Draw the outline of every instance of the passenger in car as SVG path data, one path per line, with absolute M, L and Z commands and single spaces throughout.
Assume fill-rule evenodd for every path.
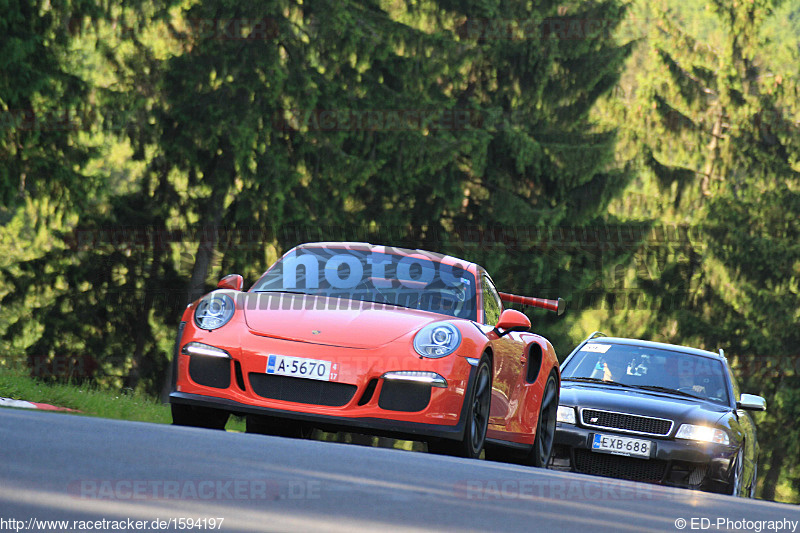
M 601 379 L 604 381 L 611 381 L 624 382 L 624 378 L 628 375 L 629 361 L 618 357 L 599 357 L 595 368 L 590 377 L 597 379 Z

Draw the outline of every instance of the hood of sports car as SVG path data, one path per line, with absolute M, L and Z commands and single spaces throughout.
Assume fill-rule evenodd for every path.
M 286 294 L 246 293 L 244 301 L 244 314 L 247 325 L 254 334 L 295 341 L 336 346 L 368 349 L 379 347 L 437 320 L 447 320 L 448 317 L 428 312 L 387 305 L 317 296 Z
M 564 381 L 560 393 L 560 404 L 587 409 L 595 409 L 674 420 L 676 424 L 687 423 L 696 423 L 714 424 L 731 409 L 726 406 L 709 401 L 700 400 L 663 393 L 638 390 L 600 384 L 577 383 Z

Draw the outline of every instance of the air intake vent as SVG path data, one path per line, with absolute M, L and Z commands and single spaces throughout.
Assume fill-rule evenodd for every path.
M 216 388 L 224 389 L 229 387 L 231 382 L 231 360 L 227 358 L 215 357 L 200 355 L 190 355 L 189 372 L 190 378 L 195 382 L 200 385 Z
M 431 393 L 431 385 L 422 383 L 417 383 L 398 381 L 384 380 L 382 385 L 378 404 L 381 409 L 405 412 L 416 412 L 421 411 L 427 407 L 430 401 Z
M 647 482 L 659 482 L 663 479 L 667 465 L 666 461 L 651 459 L 640 459 L 594 452 L 582 449 L 575 449 L 575 466 L 576 470 L 583 473 L 628 480 Z
M 257 373 L 250 373 L 248 376 L 252 390 L 258 395 L 265 398 L 306 404 L 341 407 L 348 403 L 356 393 L 357 387 L 354 385 L 291 377 L 279 376 Z

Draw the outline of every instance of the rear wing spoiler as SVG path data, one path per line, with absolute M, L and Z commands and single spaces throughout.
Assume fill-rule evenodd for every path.
M 555 300 L 530 297 L 515 295 L 507 293 L 499 292 L 499 296 L 503 302 L 512 303 L 541 308 L 556 312 L 559 316 L 563 314 L 565 309 L 565 303 L 562 298 L 558 298 Z

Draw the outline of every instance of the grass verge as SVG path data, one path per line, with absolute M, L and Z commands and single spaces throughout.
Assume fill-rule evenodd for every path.
M 83 415 L 115 419 L 170 424 L 172 420 L 169 405 L 162 404 L 158 399 L 141 393 L 119 393 L 85 385 L 48 383 L 32 378 L 17 370 L 0 367 L 0 397 L 43 403 L 76 410 Z M 420 442 L 396 440 L 349 433 L 328 433 L 317 431 L 313 437 L 317 440 L 321 440 L 418 451 L 424 451 L 424 445 Z M 245 424 L 243 418 L 231 416 L 225 430 L 245 432 Z
M 158 399 L 141 393 L 120 393 L 85 385 L 46 383 L 28 376 L 18 370 L 0 367 L 0 397 L 43 403 L 76 410 L 83 415 L 115 419 L 170 424 L 172 420 L 169 405 L 162 404 Z M 424 446 L 421 442 L 404 441 L 347 433 L 326 433 L 317 431 L 313 438 L 320 440 L 420 451 L 424 450 Z M 243 418 L 231 416 L 225 430 L 245 432 L 245 423 Z
M 16 369 L 0 369 L 0 396 L 15 399 L 48 404 L 80 411 L 80 414 L 107 418 L 161 423 L 171 423 L 171 416 L 169 406 L 162 404 L 155 398 L 140 393 L 124 394 L 106 390 L 102 390 L 92 386 L 71 384 L 47 383 L 31 378 Z

